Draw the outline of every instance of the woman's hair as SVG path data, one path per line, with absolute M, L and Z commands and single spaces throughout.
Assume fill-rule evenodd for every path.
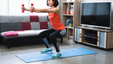
M 58 0 L 51 0 L 54 1 L 53 6 L 56 7 L 59 5 Z M 48 4 L 48 0 L 47 1 L 47 6 L 50 6 Z

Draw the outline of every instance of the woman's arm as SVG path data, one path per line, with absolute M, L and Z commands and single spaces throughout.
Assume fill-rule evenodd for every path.
M 35 11 L 37 13 L 45 13 L 47 12 L 43 12 Z
M 30 11 L 30 9 L 25 9 L 25 11 Z
M 21 10 L 29 11 L 31 10 L 24 7 L 21 7 Z
M 29 11 L 33 10 L 33 12 L 42 13 L 58 13 L 59 9 L 57 8 L 50 9 L 46 9 L 34 8 L 32 5 L 30 9 L 28 9 L 24 7 L 21 8 L 22 10 Z
M 60 10 L 57 8 L 49 9 L 45 9 L 35 8 L 32 6 L 31 6 L 30 10 L 34 10 L 32 11 L 37 12 L 50 13 L 56 13 Z
M 58 8 L 50 9 L 41 9 L 35 8 L 34 10 L 36 11 L 48 13 L 57 13 L 59 9 Z

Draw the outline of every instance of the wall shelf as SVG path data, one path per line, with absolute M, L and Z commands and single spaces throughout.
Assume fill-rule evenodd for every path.
M 72 29 L 74 28 L 72 27 L 64 26 L 67 28 Z
M 81 2 L 63 2 L 63 6 L 62 17 L 62 21 L 64 25 L 65 27 L 66 25 L 67 35 L 66 33 L 67 40 L 69 40 L 69 36 L 73 36 L 73 42 L 75 38 L 74 34 L 76 33 L 74 33 L 75 31 L 74 27 L 76 26 L 80 26 L 80 6 Z M 73 21 L 73 27 L 67 27 L 66 22 L 67 19 L 72 19 Z M 73 15 L 70 14 L 71 6 L 72 5 L 74 5 L 74 11 L 73 9 L 74 13 Z M 67 10 L 67 15 L 66 13 Z
M 74 15 L 64 14 L 62 15 L 65 16 L 72 16 Z

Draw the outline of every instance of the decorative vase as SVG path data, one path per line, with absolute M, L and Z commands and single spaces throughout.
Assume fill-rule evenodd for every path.
M 73 24 L 69 23 L 69 27 L 72 27 L 72 25 Z

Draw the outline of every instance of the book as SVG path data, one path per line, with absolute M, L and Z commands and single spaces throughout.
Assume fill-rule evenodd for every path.
M 66 26 L 69 26 L 69 21 L 72 19 L 66 19 Z

